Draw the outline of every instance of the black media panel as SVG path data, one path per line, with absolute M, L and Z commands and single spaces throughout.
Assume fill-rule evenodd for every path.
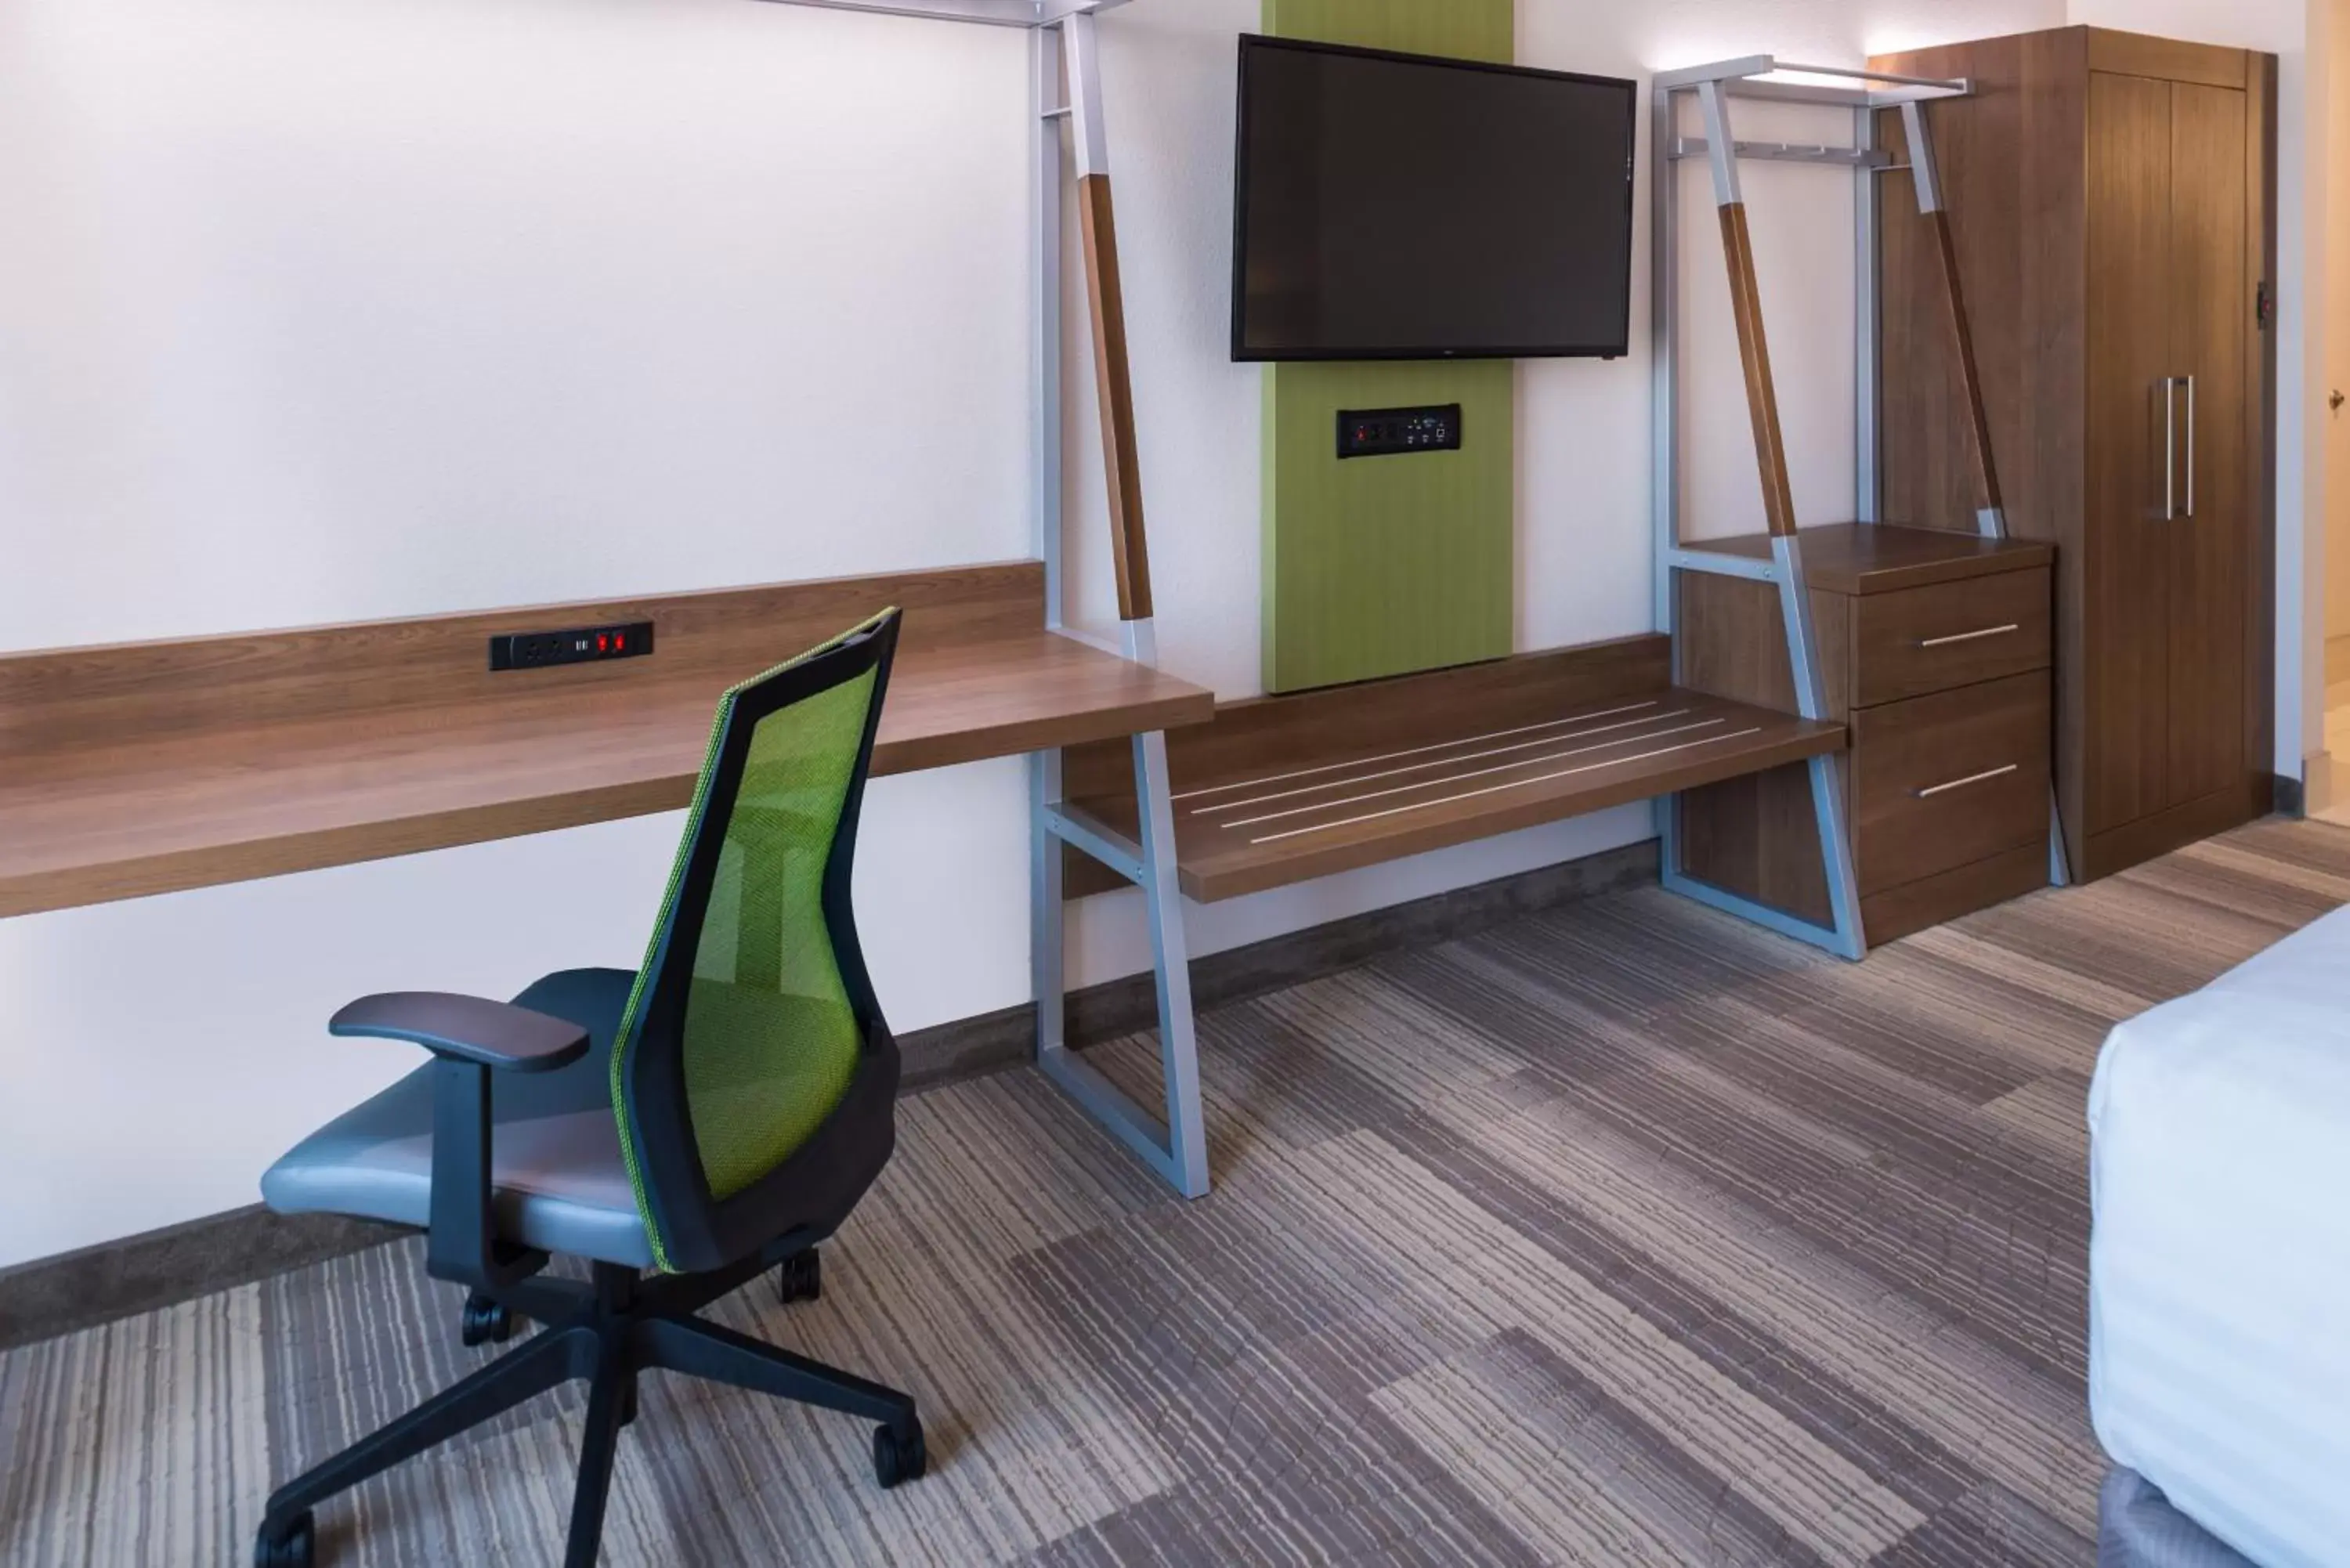
M 650 656 L 654 649 L 654 623 L 647 621 L 616 626 L 494 635 L 489 641 L 489 667 L 492 672 Z
M 1341 459 L 1461 449 L 1462 442 L 1462 406 L 1456 403 L 1440 406 L 1368 410 L 1340 410 L 1337 416 L 1337 457 Z
M 1628 350 L 1636 84 L 1628 80 L 1245 36 L 1241 41 L 1232 352 L 1236 360 L 1619 357 Z

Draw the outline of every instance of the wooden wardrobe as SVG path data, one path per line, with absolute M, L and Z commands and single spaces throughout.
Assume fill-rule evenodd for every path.
M 2097 877 L 2266 813 L 2272 804 L 2273 340 L 2275 57 L 2081 26 L 1878 57 L 1876 69 L 1973 80 L 1975 96 L 1928 106 L 2010 533 L 2056 544 L 2054 784 L 2074 875 Z M 1972 528 L 1971 419 L 1952 352 L 1938 239 L 1895 173 L 1881 191 L 1881 516 L 1933 527 Z M 1880 114 L 1880 142 L 1905 158 L 1898 113 Z

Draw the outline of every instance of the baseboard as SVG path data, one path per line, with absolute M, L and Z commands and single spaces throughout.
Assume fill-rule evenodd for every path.
M 2273 809 L 2274 774 L 2249 774 L 2239 784 L 2088 836 L 2085 867 L 2075 867 L 2076 878 L 2084 881 L 2098 879 L 2266 815 Z
M 168 1306 L 373 1246 L 406 1233 L 398 1228 L 330 1215 L 277 1215 L 258 1204 L 0 1270 L 0 1350 Z
M 364 1249 L 406 1233 L 397 1228 L 329 1216 L 285 1216 L 254 1206 L 0 1270 L 0 1350 L 161 1308 Z M 1650 840 L 1347 918 L 1193 961 L 1194 1005 L 1205 1008 L 1233 1002 L 1360 964 L 1390 949 L 1450 940 L 1513 919 L 1657 881 L 1658 845 Z M 1035 1007 L 1026 1004 L 901 1035 L 902 1093 L 912 1094 L 1021 1064 L 1034 1053 Z M 1147 973 L 1088 987 L 1069 996 L 1065 1036 L 1080 1047 L 1152 1027 L 1156 1021 L 1156 985 Z
M 1195 959 L 1191 970 L 1195 1008 L 1206 1009 L 1243 1000 L 1357 965 L 1398 947 L 1446 941 L 1514 918 L 1658 881 L 1659 845 L 1652 839 L 1367 912 Z M 1021 1064 L 1031 1058 L 1035 1036 L 1035 1005 L 1024 1004 L 900 1036 L 904 1089 L 910 1093 Z M 1065 1018 L 1065 1039 L 1080 1047 L 1156 1026 L 1155 980 L 1146 972 L 1072 992 Z
M 2276 774 L 2272 799 L 2275 810 L 2282 814 L 2298 817 L 2323 811 L 2334 805 L 2331 753 L 2322 751 L 2304 756 L 2303 776 L 2297 779 L 2286 774 Z

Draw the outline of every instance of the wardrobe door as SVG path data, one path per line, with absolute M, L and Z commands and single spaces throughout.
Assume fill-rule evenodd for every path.
M 2092 71 L 2086 157 L 2087 257 L 2087 391 L 2085 506 L 2085 792 L 2088 831 L 2095 833 L 2137 820 L 2167 805 L 2172 648 L 2170 523 L 2165 522 L 2165 379 L 2171 375 L 2173 86 L 2165 80 Z
M 2171 88 L 2170 373 L 2181 379 L 2174 395 L 2178 452 L 2176 516 L 2165 524 L 2169 583 L 2168 800 L 2176 805 L 2244 784 L 2245 618 L 2253 543 L 2244 439 L 2253 335 L 2253 292 L 2246 274 L 2247 120 L 2243 91 L 2180 82 Z

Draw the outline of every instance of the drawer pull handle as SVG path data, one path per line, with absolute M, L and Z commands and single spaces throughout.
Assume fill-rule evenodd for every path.
M 1919 640 L 1918 645 L 1921 648 L 1934 648 L 2015 632 L 2021 629 L 2020 623 L 2010 623 L 1970 631 Z
M 1934 785 L 1918 789 L 1915 793 L 1918 798 L 1927 798 L 1966 786 L 2001 777 L 2019 771 L 2020 764 L 2012 763 Z

